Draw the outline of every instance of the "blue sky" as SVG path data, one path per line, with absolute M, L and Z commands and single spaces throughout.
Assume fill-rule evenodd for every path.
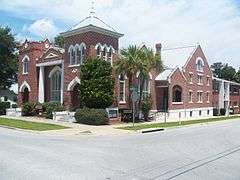
M 203 48 L 210 63 L 217 61 L 221 61 L 224 63 L 228 63 L 236 67 L 240 67 L 240 56 L 239 52 L 240 46 L 240 0 L 219 0 L 215 1 L 207 0 L 133 0 L 95 0 L 96 15 L 125 35 L 120 42 L 121 47 L 131 44 L 140 44 L 143 42 L 152 47 L 157 43 L 161 42 L 164 47 L 175 47 L 200 43 Z M 85 17 L 89 14 L 91 4 L 91 0 L 41 0 L 37 1 L 27 0 L 0 0 L 0 22 L 1 26 L 9 26 L 12 30 L 18 40 L 23 40 L 26 38 L 33 40 L 40 40 L 47 37 L 51 39 L 60 32 L 65 31 Z

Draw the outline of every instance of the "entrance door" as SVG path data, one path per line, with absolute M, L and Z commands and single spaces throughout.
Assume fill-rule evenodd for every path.
M 29 102 L 29 92 L 28 88 L 25 88 L 22 94 L 22 102 L 25 103 Z
M 71 93 L 72 107 L 74 109 L 79 107 L 80 105 L 80 84 L 76 84 L 74 87 L 72 92 Z

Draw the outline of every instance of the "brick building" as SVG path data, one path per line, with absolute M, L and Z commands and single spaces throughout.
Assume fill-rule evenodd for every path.
M 19 64 L 18 83 L 19 87 L 18 104 L 21 105 L 26 102 L 45 102 L 54 101 L 61 102 L 68 110 L 79 106 L 79 94 L 78 90 L 81 80 L 79 79 L 80 65 L 83 64 L 87 57 L 101 57 L 113 65 L 117 59 L 119 51 L 119 40 L 123 35 L 105 23 L 92 12 L 89 17 L 85 19 L 68 31 L 61 34 L 64 38 L 64 48 L 57 47 L 46 40 L 38 42 L 33 42 L 25 41 L 19 50 Z M 158 75 L 153 69 L 144 83 L 143 94 L 150 94 L 153 102 L 152 111 L 160 120 L 165 114 L 168 119 L 186 119 L 213 116 L 214 99 L 220 98 L 213 90 L 213 85 L 217 80 L 212 78 L 212 73 L 207 60 L 200 46 L 166 49 L 162 49 L 161 44 L 156 44 L 156 52 L 161 54 L 162 59 L 167 69 Z M 115 101 L 112 107 L 114 109 L 128 109 L 129 81 L 125 74 L 115 75 Z M 239 84 L 235 84 L 231 88 L 234 93 L 229 95 L 235 109 L 234 112 L 239 112 Z M 135 75 L 136 83 L 138 82 L 138 74 Z M 235 92 L 236 86 L 238 89 L 238 93 Z

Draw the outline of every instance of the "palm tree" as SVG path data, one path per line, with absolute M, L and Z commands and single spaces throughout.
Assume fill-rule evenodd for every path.
M 159 52 L 155 54 L 153 50 L 150 48 L 145 47 L 147 46 L 139 47 L 135 45 L 130 45 L 129 47 L 125 49 L 125 48 L 121 50 L 120 55 L 120 60 L 116 63 L 115 68 L 115 69 L 118 74 L 123 73 L 129 78 L 129 93 L 130 91 L 130 87 L 133 87 L 134 78 L 139 71 L 139 78 L 138 76 L 139 82 L 139 96 L 140 94 L 139 106 L 138 111 L 141 105 L 143 93 L 143 87 L 145 79 L 149 78 L 148 76 L 150 71 L 153 69 L 160 73 L 163 68 L 162 62 L 160 56 Z M 131 108 L 130 97 L 130 92 L 128 97 L 129 101 L 129 105 Z
M 141 53 L 141 49 L 135 45 L 131 45 L 127 48 L 123 48 L 120 53 L 120 60 L 116 63 L 115 68 L 116 73 L 120 74 L 122 73 L 126 75 L 128 77 L 129 81 L 129 93 L 131 87 L 133 87 L 134 78 L 136 74 L 139 70 L 141 65 L 140 61 Z M 129 105 L 131 108 L 130 97 L 130 93 L 128 98 L 129 100 Z

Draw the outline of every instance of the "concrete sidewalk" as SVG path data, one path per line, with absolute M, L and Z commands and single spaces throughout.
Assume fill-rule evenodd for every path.
M 59 125 L 69 127 L 71 128 L 59 130 L 43 131 L 29 131 L 31 132 L 42 134 L 57 135 L 65 135 L 69 136 L 74 135 L 117 135 L 126 134 L 135 133 L 134 131 L 130 131 L 118 129 L 116 128 L 120 126 L 119 124 L 113 125 L 94 126 L 81 124 L 76 123 L 62 122 L 56 122 L 50 119 L 48 119 L 37 117 L 16 117 L 6 116 L 2 116 L 0 117 L 12 119 L 16 119 L 34 122 L 46 123 Z M 28 131 L 29 130 L 22 130 L 24 131 Z

